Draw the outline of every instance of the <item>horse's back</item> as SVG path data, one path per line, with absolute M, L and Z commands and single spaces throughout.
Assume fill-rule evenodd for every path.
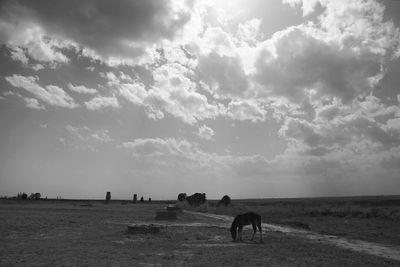
M 261 221 L 261 216 L 258 214 L 254 212 L 248 212 L 244 214 L 245 216 L 252 219 L 253 220 Z
M 261 223 L 261 217 L 259 214 L 252 212 L 248 212 L 237 216 L 235 219 L 236 220 L 237 220 L 243 225 L 247 225 L 255 223 Z

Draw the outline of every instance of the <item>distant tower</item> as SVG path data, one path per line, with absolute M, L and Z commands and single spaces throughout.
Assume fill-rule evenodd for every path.
M 137 201 L 137 194 L 134 194 L 133 197 L 133 203 L 136 203 Z
M 111 199 L 111 192 L 107 192 L 106 195 L 106 203 L 108 203 Z

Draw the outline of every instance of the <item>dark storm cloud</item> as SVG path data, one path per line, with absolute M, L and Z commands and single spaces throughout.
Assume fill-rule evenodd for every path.
M 19 25 L 24 22 L 28 25 L 38 24 L 50 34 L 66 38 L 93 49 L 102 56 L 132 56 L 132 42 L 153 42 L 163 38 L 171 39 L 180 28 L 190 19 L 190 15 L 186 7 L 173 6 L 170 1 L 145 0 L 123 1 L 93 0 L 82 1 L 74 0 L 69 1 L 57 0 L 48 1 L 42 0 L 33 1 L 25 0 L 7 0 L 0 5 L 1 20 Z M 140 48 L 136 47 L 136 53 L 140 52 Z

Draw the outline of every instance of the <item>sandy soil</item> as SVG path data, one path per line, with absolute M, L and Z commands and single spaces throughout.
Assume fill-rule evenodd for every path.
M 158 223 L 154 221 L 156 210 L 164 207 L 164 204 L 127 204 L 113 203 L 106 205 L 98 202 L 88 206 L 84 203 L 72 202 L 15 203 L 0 203 L 0 266 L 400 266 L 398 261 L 354 251 L 326 243 L 322 243 L 274 230 L 267 231 L 264 236 L 264 243 L 246 241 L 242 243 L 232 243 L 228 231 L 221 223 L 221 218 L 206 217 L 196 214 L 182 214 L 173 225 L 161 222 L 164 226 L 159 234 L 127 234 L 127 225 L 135 222 Z M 249 227 L 244 233 L 244 239 L 248 241 L 252 234 Z

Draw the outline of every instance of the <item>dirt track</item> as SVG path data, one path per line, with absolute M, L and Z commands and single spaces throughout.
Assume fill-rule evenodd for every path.
M 302 230 L 286 227 L 265 223 L 262 224 L 263 232 L 268 231 L 272 231 L 281 232 L 290 235 L 302 238 L 311 240 L 315 242 L 328 244 L 337 246 L 341 248 L 347 249 L 372 255 L 389 259 L 400 261 L 400 248 L 392 246 L 392 247 L 387 246 L 377 243 L 368 242 L 359 240 L 354 240 L 340 237 L 332 235 L 325 235 L 311 232 L 311 231 Z M 228 228 L 230 226 L 229 224 L 233 219 L 233 217 L 225 215 L 221 215 L 188 211 L 184 211 L 188 213 L 220 220 L 224 222 L 220 226 L 224 225 Z

